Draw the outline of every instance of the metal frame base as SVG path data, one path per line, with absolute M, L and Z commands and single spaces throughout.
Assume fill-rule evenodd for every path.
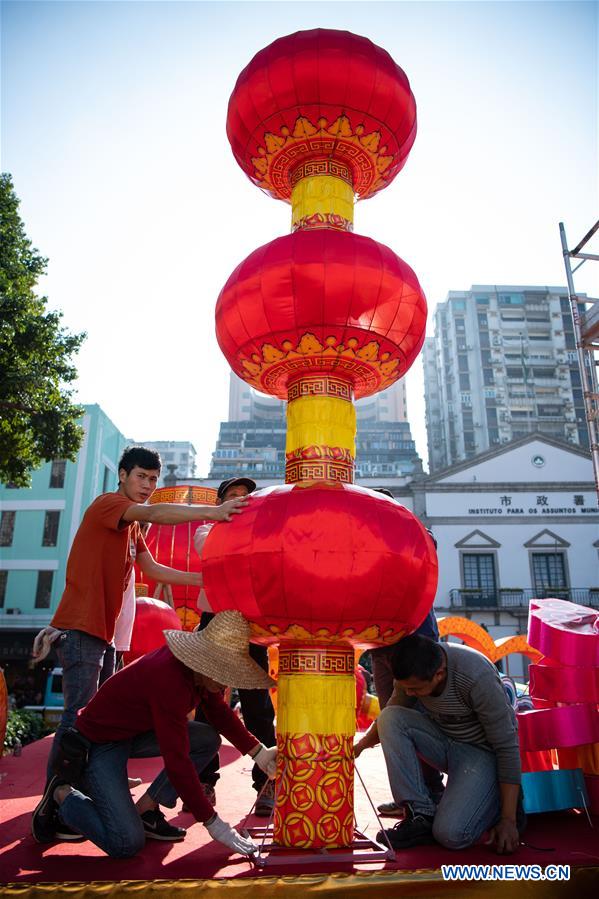
M 265 826 L 252 826 L 247 828 L 247 832 L 259 845 L 258 853 L 249 859 L 257 868 L 264 868 L 269 866 L 290 864 L 297 865 L 331 863 L 346 863 L 361 864 L 395 860 L 396 856 L 393 849 L 383 846 L 356 829 L 351 846 L 338 849 L 296 849 L 275 843 L 272 838 L 273 832 L 272 823 Z

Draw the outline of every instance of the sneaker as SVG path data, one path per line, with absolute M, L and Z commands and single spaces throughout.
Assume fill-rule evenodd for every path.
M 184 839 L 186 835 L 186 829 L 169 824 L 166 820 L 164 815 L 159 808 L 147 811 L 140 816 L 142 821 L 145 833 L 147 838 L 165 841 L 180 841 Z
M 401 850 L 414 846 L 431 844 L 435 842 L 432 833 L 434 817 L 413 812 L 408 804 L 406 810 L 408 815 L 404 820 L 400 821 L 392 828 L 379 831 L 376 838 L 379 843 L 385 845 L 387 838 L 393 849 Z
M 54 775 L 47 782 L 41 799 L 33 813 L 31 828 L 34 839 L 39 843 L 47 843 L 52 842 L 56 839 L 57 819 L 58 805 L 54 799 L 54 791 L 60 785 L 64 784 L 64 780 L 60 779 L 58 775 Z
M 273 812 L 275 804 L 275 796 L 274 781 L 269 779 L 264 786 L 258 797 L 256 804 L 255 811 L 256 816 L 261 817 L 266 817 L 270 818 Z
M 65 823 L 61 821 L 60 817 L 57 816 L 56 823 L 55 839 L 63 841 L 74 841 L 83 840 L 84 836 L 80 833 L 74 830 Z
M 380 804 L 377 808 L 379 815 L 386 817 L 391 817 L 404 818 L 406 814 L 406 808 L 404 803 L 396 803 L 394 800 L 389 802 Z

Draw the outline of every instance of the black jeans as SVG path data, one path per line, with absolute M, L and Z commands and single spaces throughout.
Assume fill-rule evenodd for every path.
M 249 731 L 262 743 L 267 747 L 274 745 L 276 741 L 274 725 L 274 710 L 268 689 L 256 689 L 248 690 L 238 689 L 244 724 Z M 220 762 L 218 752 L 200 774 L 200 780 L 204 783 L 214 786 L 219 778 Z M 268 656 L 266 646 L 249 643 L 249 655 L 268 673 Z M 255 763 L 252 770 L 252 778 L 254 789 L 260 791 L 268 777 Z M 213 616 L 213 613 L 203 613 L 200 628 L 204 628 Z M 206 722 L 206 718 L 199 706 L 194 717 L 196 721 Z

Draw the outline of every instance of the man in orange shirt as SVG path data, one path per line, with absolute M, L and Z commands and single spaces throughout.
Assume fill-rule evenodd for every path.
M 148 550 L 140 530 L 140 522 L 174 525 L 198 520 L 229 521 L 232 515 L 242 512 L 247 500 L 240 497 L 218 506 L 163 504 L 146 505 L 156 487 L 161 468 L 160 455 L 153 450 L 133 445 L 126 449 L 119 463 L 119 486 L 117 491 L 98 496 L 86 511 L 73 542 L 67 563 L 65 591 L 50 624 L 49 637 L 54 639 L 58 657 L 63 669 L 64 710 L 48 762 L 48 772 L 50 776 L 61 737 L 74 723 L 78 710 L 86 705 L 104 681 L 115 672 L 114 632 L 124 595 L 135 562 L 149 578 L 162 583 L 202 586 L 202 574 L 181 571 L 158 564 Z M 39 646 L 43 631 L 34 643 L 34 657 Z

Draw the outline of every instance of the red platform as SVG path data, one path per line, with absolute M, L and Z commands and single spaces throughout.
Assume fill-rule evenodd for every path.
M 335 894 L 345 898 L 366 892 L 367 896 L 426 896 L 480 894 L 489 897 L 519 890 L 517 895 L 586 896 L 599 885 L 599 818 L 592 829 L 584 815 L 572 812 L 530 817 L 525 843 L 512 857 L 498 857 L 482 844 L 458 853 L 435 846 L 417 847 L 399 854 L 394 861 L 355 863 L 323 859 L 315 855 L 309 864 L 286 860 L 261 870 L 208 839 L 206 829 L 178 807 L 166 816 L 189 831 L 183 843 L 148 842 L 141 855 L 129 860 L 111 860 L 90 842 L 37 845 L 30 834 L 31 813 L 43 790 L 45 765 L 51 737 L 26 747 L 20 757 L 0 758 L 0 894 L 5 895 L 35 897 L 48 894 L 83 897 L 94 894 L 114 896 L 126 893 L 160 893 L 161 899 L 193 889 L 193 895 L 214 890 L 242 899 L 246 896 L 280 896 L 286 899 L 315 892 L 320 897 Z M 571 865 L 571 879 L 567 884 L 527 880 L 509 883 L 493 881 L 446 882 L 442 880 L 441 864 L 491 864 Z M 254 800 L 248 760 L 226 743 L 221 751 L 222 768 L 217 790 L 217 806 L 220 816 L 234 825 L 242 824 Z M 357 764 L 376 804 L 390 799 L 382 753 L 378 747 L 363 754 Z M 368 836 L 375 836 L 379 826 L 358 780 L 356 784 L 356 816 L 359 829 Z M 130 776 L 140 776 L 146 785 L 160 766 L 158 760 L 134 760 L 130 766 Z M 247 824 L 264 824 L 264 819 L 251 818 Z M 145 789 L 143 785 L 134 791 L 137 795 Z

